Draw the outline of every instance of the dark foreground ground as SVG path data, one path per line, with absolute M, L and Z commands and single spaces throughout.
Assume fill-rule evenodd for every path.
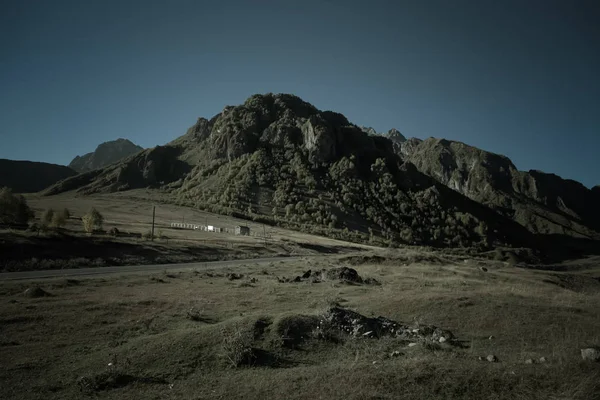
M 267 399 L 600 399 L 600 364 L 581 360 L 580 348 L 600 344 L 600 263 L 593 258 L 553 266 L 560 272 L 519 268 L 508 263 L 463 256 L 402 249 L 368 256 L 323 256 L 258 265 L 250 263 L 226 268 L 156 272 L 145 274 L 0 282 L 0 399 Z M 366 317 L 382 316 L 425 332 L 431 324 L 453 334 L 453 339 L 441 342 L 428 336 L 401 337 L 340 331 L 338 325 L 325 323 L 333 307 L 355 311 Z M 363 279 L 349 282 L 320 271 L 342 266 L 354 267 Z M 497 362 L 486 361 L 492 355 Z

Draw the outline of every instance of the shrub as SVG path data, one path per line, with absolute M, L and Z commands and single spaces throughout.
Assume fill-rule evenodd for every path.
M 252 346 L 254 338 L 254 334 L 253 331 L 243 326 L 238 325 L 228 330 L 222 331 L 223 339 L 222 346 L 225 358 L 232 368 L 236 368 L 245 365 L 252 364 L 255 358 L 255 353 Z
M 16 195 L 8 188 L 0 188 L 0 224 L 27 224 L 34 216 L 33 212 L 29 207 L 24 197 L 20 195 Z
M 85 232 L 91 233 L 102 229 L 104 218 L 94 207 L 87 214 L 82 217 L 83 224 Z

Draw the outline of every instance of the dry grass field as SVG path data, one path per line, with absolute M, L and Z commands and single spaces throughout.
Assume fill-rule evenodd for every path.
M 600 259 L 592 258 L 565 264 L 562 272 L 525 269 L 497 262 L 444 253 L 401 249 L 369 253 L 364 256 L 314 256 L 298 261 L 208 269 L 188 269 L 148 274 L 122 274 L 85 278 L 12 281 L 0 281 L 0 398 L 7 399 L 346 399 L 568 399 L 592 400 L 600 398 L 600 364 L 581 360 L 581 347 L 600 344 Z M 333 304 L 369 317 L 382 316 L 413 326 L 433 325 L 452 332 L 456 339 L 448 343 L 414 340 L 415 345 L 395 337 L 349 336 L 339 332 L 327 336 L 315 332 L 314 321 L 320 321 Z M 353 266 L 363 278 L 373 278 L 380 284 L 348 283 L 335 279 L 288 281 L 308 270 L 330 269 L 341 266 Z M 497 362 L 487 362 L 487 355 L 497 356 Z M 39 287 L 42 292 L 24 292 Z
M 208 213 L 185 207 L 163 204 L 156 199 L 157 193 L 152 191 L 138 191 L 135 199 L 118 194 L 83 197 L 75 197 L 71 194 L 48 197 L 27 194 L 28 202 L 34 211 L 38 222 L 47 209 L 58 211 L 68 209 L 71 215 L 63 229 L 40 232 L 0 230 L 0 271 L 73 268 L 118 265 L 135 265 L 175 263 L 268 257 L 341 253 L 374 248 L 370 246 L 349 243 L 333 239 L 315 236 L 220 215 Z M 115 238 L 105 233 L 89 235 L 84 232 L 81 217 L 94 207 L 105 217 L 103 227 L 106 232 L 115 228 L 121 233 Z M 183 222 L 204 225 L 211 225 L 232 231 L 238 224 L 250 227 L 250 236 L 237 236 L 232 233 L 214 233 L 195 230 L 171 228 L 171 222 Z M 152 242 L 148 236 L 152 226 L 152 209 L 156 204 L 155 237 Z

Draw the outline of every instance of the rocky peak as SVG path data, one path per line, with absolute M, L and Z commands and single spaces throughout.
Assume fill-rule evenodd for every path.
M 97 146 L 96 151 L 80 156 L 76 156 L 69 165 L 69 167 L 80 173 L 104 167 L 136 153 L 144 149 L 141 147 L 136 145 L 129 140 L 120 138 L 116 140 L 103 143 Z

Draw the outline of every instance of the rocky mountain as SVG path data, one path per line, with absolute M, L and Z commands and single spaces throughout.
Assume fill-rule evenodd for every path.
M 143 150 L 143 148 L 126 139 L 117 139 L 117 140 L 106 142 L 99 145 L 94 152 L 88 153 L 82 156 L 76 156 L 68 166 L 78 172 L 85 172 L 105 167 L 133 154 L 137 153 Z
M 383 244 L 415 243 L 442 246 L 510 244 L 525 245 L 533 240 L 532 235 L 520 225 L 432 179 L 394 152 L 394 143 L 384 136 L 367 134 L 338 113 L 320 110 L 293 95 L 254 95 L 241 105 L 228 107 L 209 120 L 201 118 L 182 136 L 167 145 L 145 150 L 107 167 L 87 172 L 61 182 L 45 191 L 49 195 L 72 190 L 85 194 L 149 187 L 159 190 L 173 202 L 331 236 Z M 392 132 L 399 139 L 399 132 Z
M 460 142 L 431 138 L 424 140 L 412 138 L 401 144 L 400 154 L 403 158 L 416 166 L 418 170 L 460 193 L 495 210 L 521 224 L 533 233 L 550 234 L 561 234 L 584 238 L 600 239 L 600 209 L 598 201 L 597 189 L 590 190 L 578 182 L 561 178 L 556 175 L 533 170 L 527 172 L 519 171 L 507 157 L 482 150 Z
M 10 188 L 17 193 L 30 193 L 40 191 L 54 184 L 63 179 L 76 175 L 75 171 L 65 166 L 41 162 L 21 161 L 0 159 L 0 187 L 6 187 Z

